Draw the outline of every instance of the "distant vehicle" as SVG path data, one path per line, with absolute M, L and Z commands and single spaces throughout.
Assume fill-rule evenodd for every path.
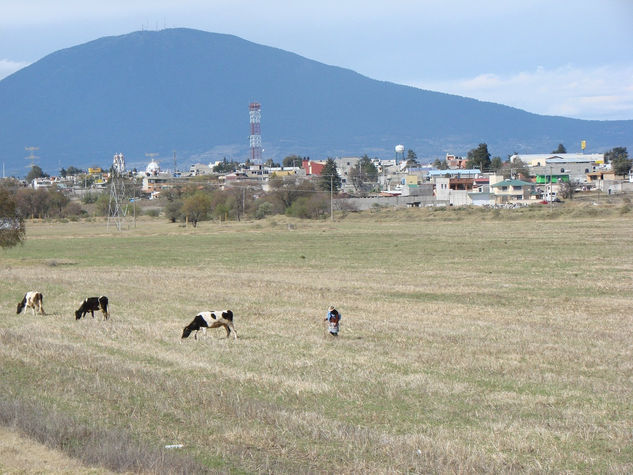
M 559 198 L 554 198 L 551 202 L 554 203 L 563 203 L 563 201 Z M 539 205 L 540 204 L 546 205 L 550 203 L 550 201 L 546 200 L 541 200 L 543 201 L 539 201 Z

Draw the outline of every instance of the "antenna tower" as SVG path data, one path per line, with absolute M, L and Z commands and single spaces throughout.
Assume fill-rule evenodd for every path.
M 128 209 L 128 203 L 126 196 L 125 182 L 123 176 L 125 169 L 125 159 L 122 153 L 114 154 L 113 160 L 112 173 L 110 179 L 110 195 L 108 213 L 107 229 L 109 229 L 111 223 L 116 226 L 117 230 L 121 231 L 122 226 L 125 222 Z
M 261 121 L 261 105 L 256 102 L 252 102 L 249 106 L 250 127 L 251 133 L 249 138 L 251 154 L 250 157 L 251 161 L 255 163 L 261 163 L 262 159 L 262 145 L 260 121 Z
M 39 147 L 29 146 L 24 148 L 26 149 L 25 150 L 29 152 L 29 154 L 25 159 L 30 161 L 30 165 L 26 167 L 32 169 L 35 165 L 35 160 L 40 158 L 39 157 L 39 156 L 34 155 L 34 151 L 40 150 L 39 149 Z

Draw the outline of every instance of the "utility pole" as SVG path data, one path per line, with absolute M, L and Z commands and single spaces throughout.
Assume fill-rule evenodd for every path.
M 331 218 L 332 223 L 333 221 L 333 175 L 330 175 L 330 198 Z
M 25 150 L 29 152 L 29 156 L 25 157 L 25 159 L 30 161 L 30 165 L 26 167 L 32 170 L 35 165 L 35 160 L 40 158 L 39 157 L 39 156 L 34 155 L 34 151 L 40 150 L 39 149 L 39 147 L 30 146 L 26 146 L 28 147 L 25 147 Z
M 552 167 L 550 164 L 549 170 L 550 168 L 549 179 L 550 177 L 549 196 L 549 208 L 551 212 L 552 206 Z

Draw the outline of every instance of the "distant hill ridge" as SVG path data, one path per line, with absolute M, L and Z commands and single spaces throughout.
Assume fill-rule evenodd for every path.
M 492 153 L 506 158 L 508 154 L 547 152 L 563 142 L 571 152 L 581 139 L 588 142 L 588 151 L 602 152 L 616 146 L 633 146 L 633 121 L 589 121 L 532 114 L 515 108 L 371 79 L 347 69 L 326 65 L 280 49 L 255 44 L 234 36 L 187 29 L 168 29 L 160 31 L 140 31 L 120 36 L 107 37 L 55 52 L 0 81 L 0 158 L 5 164 L 7 174 L 26 175 L 25 146 L 39 146 L 37 164 L 50 173 L 57 173 L 59 167 L 110 166 L 114 152 L 124 152 L 129 163 L 147 163 L 145 152 L 158 153 L 163 168 L 170 168 L 175 151 L 180 169 L 195 161 L 207 162 L 224 158 L 244 160 L 248 157 L 249 116 L 248 105 L 252 100 L 262 104 L 261 126 L 265 158 L 280 160 L 288 154 L 298 154 L 318 158 L 367 154 L 391 159 L 396 143 L 415 150 L 419 157 L 440 158 L 447 152 L 461 154 L 485 141 Z

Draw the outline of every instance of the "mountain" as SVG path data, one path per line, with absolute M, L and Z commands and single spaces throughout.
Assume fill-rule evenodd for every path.
M 262 104 L 261 126 L 264 156 L 279 161 L 288 154 L 298 154 L 317 159 L 329 156 L 369 155 L 392 159 L 396 143 L 414 150 L 420 158 L 439 158 L 447 152 L 463 155 L 484 141 L 493 155 L 505 157 L 514 152 L 549 152 L 562 142 L 571 152 L 584 138 L 591 151 L 605 151 L 616 146 L 633 146 L 633 121 L 590 121 L 537 115 L 507 106 L 370 79 L 347 69 L 326 65 L 282 50 L 253 43 L 233 36 L 188 29 L 168 29 L 160 31 L 141 31 L 114 37 L 107 37 L 55 52 L 0 81 L 0 160 L 4 162 L 7 175 L 26 175 L 26 146 L 39 146 L 37 164 L 53 175 L 62 167 L 111 166 L 113 153 L 124 152 L 128 164 L 147 164 L 146 153 L 157 153 L 164 168 L 171 168 L 174 152 L 180 169 L 196 161 L 206 162 L 224 158 L 244 160 L 249 156 L 249 102 L 256 101 Z

